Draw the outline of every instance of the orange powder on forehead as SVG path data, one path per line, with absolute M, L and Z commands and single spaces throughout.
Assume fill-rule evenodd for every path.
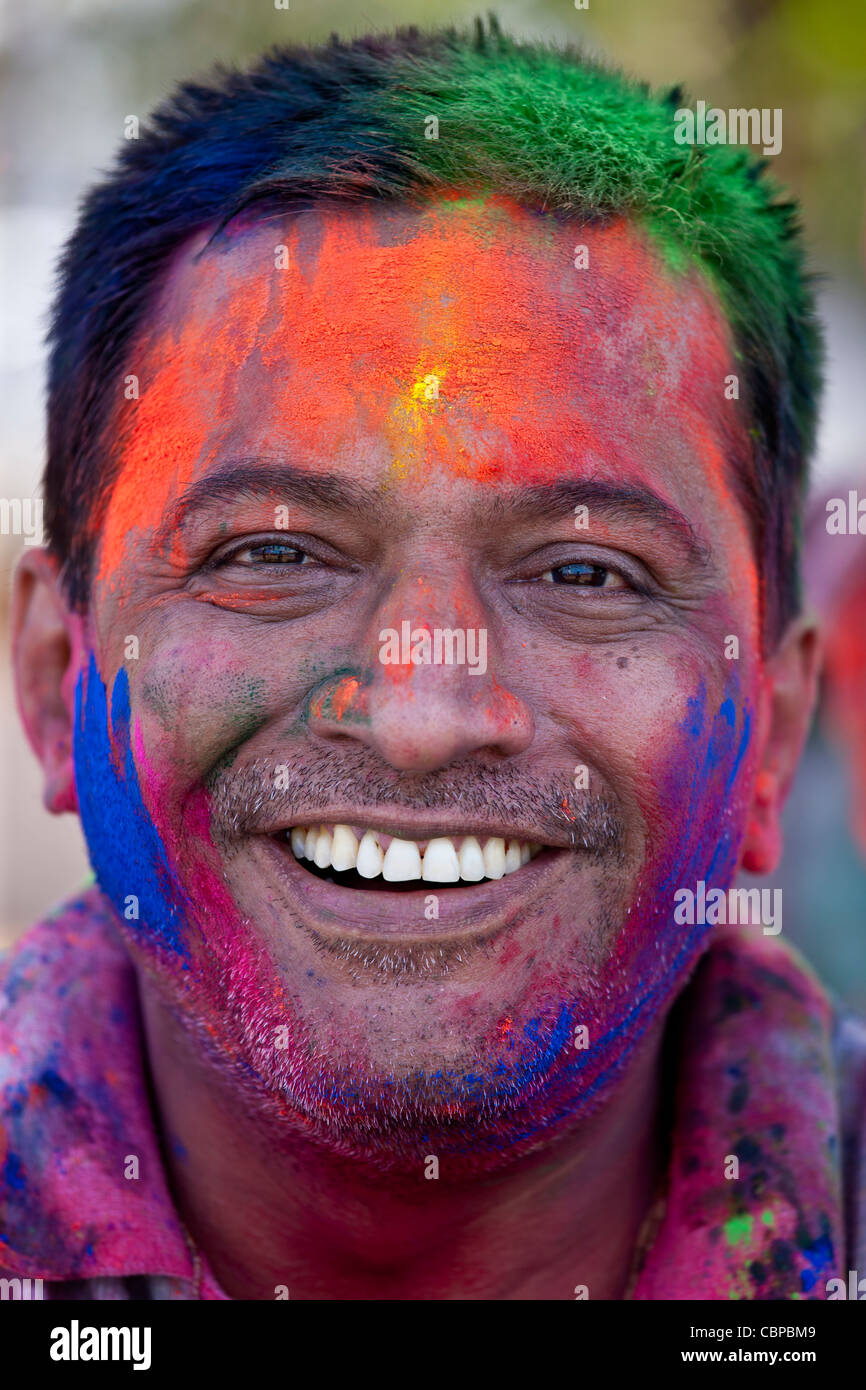
M 269 301 L 269 285 L 263 277 L 249 281 L 244 295 L 232 301 L 230 316 L 200 318 L 190 313 L 177 328 L 171 320 L 149 342 L 138 370 L 139 399 L 126 401 L 113 417 L 119 436 L 120 468 L 103 525 L 97 578 L 115 588 L 129 541 L 160 526 L 173 503 L 207 464 L 209 441 L 218 439 L 220 420 L 217 410 L 226 373 L 246 359 L 261 332 Z M 204 265 L 196 273 L 213 287 L 219 267 Z
M 126 545 L 160 525 L 174 499 L 207 468 L 229 437 L 262 456 L 278 452 L 288 430 L 297 456 L 327 468 L 358 431 L 381 441 L 391 481 L 426 476 L 433 466 L 480 481 L 547 481 L 587 458 L 599 472 L 616 467 L 619 403 L 633 411 L 665 404 L 647 395 L 647 344 L 680 341 L 680 356 L 667 354 L 648 384 L 686 424 L 705 432 L 704 467 L 729 505 L 722 453 L 704 417 L 708 384 L 699 375 L 682 390 L 692 369 L 686 336 L 711 343 L 722 378 L 726 343 L 710 301 L 688 307 L 694 323 L 685 335 L 682 285 L 665 272 L 651 245 L 625 221 L 586 233 L 553 234 L 530 213 L 492 201 L 492 210 L 437 208 L 397 229 L 370 209 L 316 216 L 314 247 L 304 220 L 243 234 L 234 246 L 180 266 L 164 298 L 157 337 L 141 368 L 141 399 L 125 403 L 121 429 L 121 468 L 103 530 L 99 579 L 112 581 L 121 569 Z M 573 242 L 589 241 L 593 274 L 573 267 Z M 620 350 L 625 335 L 644 374 L 624 370 Z M 562 457 L 563 393 L 575 404 L 566 417 L 570 458 Z M 521 458 L 503 456 L 502 437 L 518 438 Z M 289 248 L 280 268 L 273 252 L 278 241 Z M 558 435 L 550 424 L 559 409 Z

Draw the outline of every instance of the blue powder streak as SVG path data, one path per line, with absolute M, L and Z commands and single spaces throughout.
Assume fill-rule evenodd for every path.
M 9 1189 L 15 1191 L 24 1191 L 27 1185 L 19 1155 L 9 1151 L 5 1161 L 2 1174 L 2 1180 Z
M 172 870 L 168 854 L 151 821 L 141 793 L 131 745 L 129 683 L 126 669 L 119 669 L 112 692 L 110 729 L 106 690 L 92 654 L 85 680 L 83 671 L 76 686 L 74 753 L 76 783 L 81 819 L 93 869 L 101 887 L 122 919 L 127 897 L 137 896 L 139 918 L 129 925 L 183 958 L 189 957 L 184 938 L 184 896 Z
M 586 1099 L 607 1084 L 610 1076 L 619 1070 L 661 1005 L 673 980 L 687 964 L 694 951 L 697 939 L 705 933 L 706 926 L 697 925 L 683 939 L 666 972 L 597 1043 L 592 1053 L 603 1053 L 622 1036 L 630 1039 L 625 1055 L 616 1059 L 611 1067 L 604 1069 L 584 1093 Z M 729 760 L 731 765 L 725 780 L 724 796 L 731 792 L 751 739 L 752 717 L 748 706 L 742 709 L 742 731 L 734 753 L 737 709 L 733 699 L 727 695 L 714 718 L 707 750 L 693 777 L 689 793 L 689 813 L 686 823 L 690 824 L 698 815 L 702 795 L 712 772 Z M 731 832 L 725 828 L 713 850 L 709 865 L 700 876 L 710 883 L 718 876 L 726 882 L 733 877 L 735 866 Z M 688 715 L 683 728 L 696 744 L 704 734 L 707 714 L 707 692 L 703 684 L 697 697 L 688 700 Z M 577 1016 L 571 1007 L 560 1013 L 551 1037 L 564 1046 Z M 544 1074 L 555 1059 L 554 1046 L 543 1050 L 526 1072 L 534 1078 Z M 661 900 L 684 878 L 685 865 L 678 863 L 659 886 L 658 895 Z M 574 1076 L 590 1063 L 591 1053 L 569 1060 L 565 1073 Z M 525 1084 L 528 1077 L 523 1075 L 520 1083 Z

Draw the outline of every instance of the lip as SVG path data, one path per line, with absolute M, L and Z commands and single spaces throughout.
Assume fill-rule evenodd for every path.
M 296 827 L 342 824 L 373 831 L 388 837 L 422 842 L 439 837 L 449 837 L 455 840 L 472 835 L 482 843 L 492 837 L 535 843 L 545 847 L 571 851 L 572 847 L 565 828 L 559 841 L 551 837 L 550 829 L 527 823 L 520 826 L 499 822 L 481 824 L 477 821 L 461 825 L 452 817 L 429 815 L 416 818 L 406 815 L 392 820 L 377 816 L 356 808 L 330 808 L 326 810 L 313 811 L 292 822 L 275 821 L 273 825 L 256 827 L 256 833 L 263 836 L 273 836 Z
M 265 861 L 266 870 L 276 875 L 303 923 L 316 934 L 338 943 L 382 942 L 411 944 L 470 940 L 489 941 L 521 915 L 528 906 L 555 886 L 568 871 L 574 854 L 569 850 L 545 847 L 532 860 L 512 874 L 498 880 L 485 880 L 466 887 L 419 882 L 419 889 L 396 892 L 367 888 L 361 891 L 332 884 L 306 871 L 295 857 L 289 844 L 263 834 L 252 837 L 253 851 Z M 424 913 L 431 896 L 438 898 L 438 919 L 428 920 Z

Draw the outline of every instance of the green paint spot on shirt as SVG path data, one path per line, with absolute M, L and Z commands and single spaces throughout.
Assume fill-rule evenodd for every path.
M 736 1245 L 751 1238 L 752 1228 L 754 1218 L 750 1213 L 730 1218 L 724 1225 L 725 1236 L 729 1245 Z

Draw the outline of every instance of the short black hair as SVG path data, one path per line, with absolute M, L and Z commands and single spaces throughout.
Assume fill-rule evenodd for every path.
M 823 355 L 811 278 L 806 272 L 796 203 L 781 195 L 762 161 L 740 147 L 680 145 L 673 138 L 674 110 L 684 100 L 678 88 L 658 94 L 570 48 L 513 40 L 493 18 L 469 30 L 412 28 L 314 47 L 275 48 L 246 71 L 217 68 L 206 82 L 183 83 L 125 145 L 110 173 L 89 192 L 62 258 L 49 338 L 48 447 L 44 484 L 48 544 L 61 561 L 67 597 L 79 609 L 88 602 L 94 550 L 118 466 L 109 431 L 124 377 L 117 367 L 144 322 L 172 253 L 203 227 L 221 229 L 241 211 L 257 207 L 298 211 L 324 199 L 418 201 L 446 189 L 499 190 L 527 206 L 599 219 L 626 215 L 650 230 L 671 260 L 700 266 L 715 290 L 731 327 L 752 442 L 752 458 L 737 480 L 752 526 L 761 578 L 764 637 L 772 643 L 800 607 L 800 522 L 815 431 Z M 425 138 L 430 115 L 439 121 L 439 139 Z

